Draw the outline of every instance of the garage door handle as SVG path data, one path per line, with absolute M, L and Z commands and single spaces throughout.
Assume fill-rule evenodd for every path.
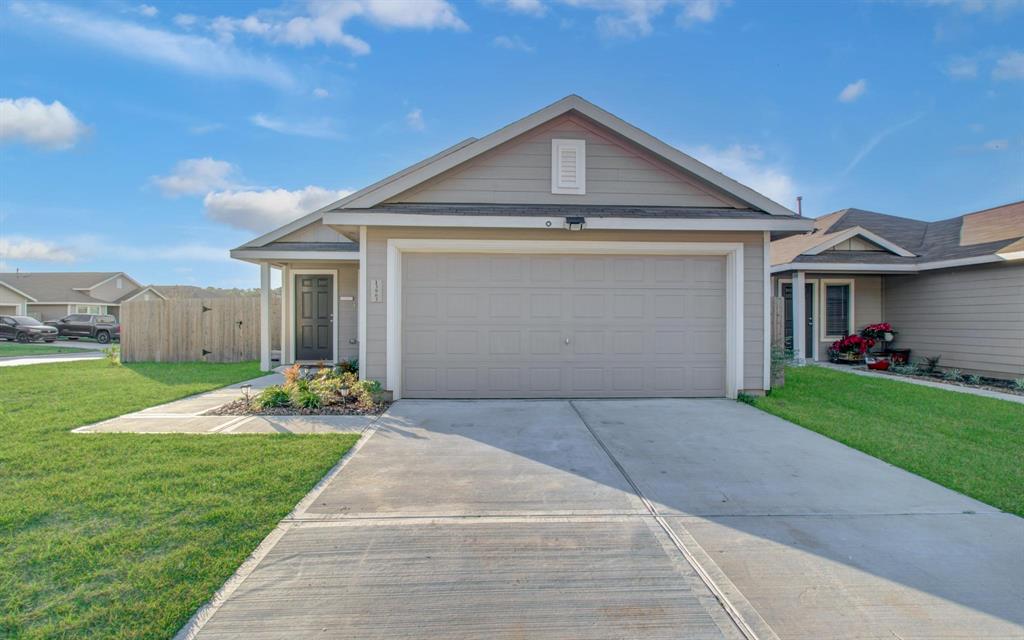
M 565 338 L 565 344 L 568 345 L 570 344 L 570 340 L 569 338 Z

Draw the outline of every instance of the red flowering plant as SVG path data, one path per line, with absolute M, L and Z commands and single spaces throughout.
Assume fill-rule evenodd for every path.
M 887 338 L 891 340 L 892 336 L 896 333 L 893 329 L 891 324 L 886 322 L 865 326 L 860 332 L 860 337 L 872 339 L 876 341 L 881 340 L 886 340 Z
M 863 355 L 876 343 L 876 339 L 868 337 L 866 338 L 859 335 L 850 335 L 831 343 L 830 351 L 835 354 L 840 354 L 851 353 Z

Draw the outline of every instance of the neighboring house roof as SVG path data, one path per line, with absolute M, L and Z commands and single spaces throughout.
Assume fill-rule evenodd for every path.
M 586 118 L 644 151 L 743 204 L 746 208 L 724 208 L 720 211 L 704 209 L 683 213 L 684 207 L 643 207 L 648 210 L 665 209 L 655 215 L 633 215 L 634 217 L 665 218 L 673 217 L 744 218 L 747 213 L 758 213 L 761 219 L 775 217 L 790 219 L 797 217 L 794 212 L 576 95 L 571 95 L 481 138 L 469 138 L 437 154 L 249 242 L 237 249 L 264 248 L 270 243 L 321 219 L 328 213 L 396 213 L 395 205 L 383 203 L 453 169 L 545 124 L 568 114 Z M 472 211 L 464 209 L 455 215 L 482 216 L 480 209 L 491 205 L 479 205 Z M 601 215 L 595 211 L 604 207 L 587 205 L 582 207 L 590 216 Z M 428 212 L 422 205 L 414 209 L 401 209 L 402 213 Z M 546 215 L 534 210 L 520 215 Z M 511 216 L 509 208 L 495 215 Z M 520 211 L 527 211 L 533 205 L 526 205 Z
M 123 304 L 138 297 L 147 293 L 151 293 L 166 301 L 169 298 L 165 295 L 154 286 L 146 286 L 133 290 L 113 302 L 116 304 Z
M 1024 259 L 1024 200 L 942 221 L 929 222 L 856 209 L 846 209 L 818 218 L 813 232 L 772 242 L 772 264 L 776 271 L 787 265 L 814 264 L 873 265 L 886 266 L 903 265 L 905 269 L 924 268 L 931 266 L 951 266 L 950 261 L 964 263 Z M 856 250 L 828 251 L 832 247 L 854 236 L 877 246 L 879 251 Z
M 119 276 L 123 277 L 133 283 L 138 282 L 123 272 L 9 272 L 0 274 L 0 283 L 15 289 L 30 298 L 30 302 L 63 304 L 74 303 L 112 305 L 118 304 L 119 301 L 107 301 L 92 297 L 89 293 L 99 285 Z M 135 293 L 135 289 L 128 293 Z

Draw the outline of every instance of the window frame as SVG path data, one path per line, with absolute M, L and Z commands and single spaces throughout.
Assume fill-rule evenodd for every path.
M 853 335 L 855 328 L 855 280 L 851 278 L 845 279 L 821 279 L 819 283 L 819 316 L 822 320 L 819 324 L 819 334 L 821 342 L 832 342 L 842 339 L 845 335 L 828 335 L 828 328 L 827 303 L 829 286 L 848 286 L 849 294 L 849 304 L 846 335 Z
M 75 303 L 73 313 L 90 316 L 95 315 L 101 315 L 104 313 L 103 309 L 103 305 L 79 304 Z M 89 309 L 96 309 L 95 313 Z M 84 311 L 78 310 L 84 307 Z

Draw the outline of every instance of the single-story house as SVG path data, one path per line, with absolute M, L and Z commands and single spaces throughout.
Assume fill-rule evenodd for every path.
M 121 305 L 136 298 L 167 298 L 152 286 L 145 286 L 124 272 L 1 272 L 0 277 L 0 315 L 27 315 L 43 321 L 55 320 L 74 313 L 99 315 L 104 314 L 119 317 Z
M 786 298 L 785 333 L 797 359 L 827 360 L 829 344 L 868 325 L 888 321 L 898 333 L 893 347 L 912 349 L 911 359 L 941 356 L 940 366 L 983 375 L 1013 379 L 1024 377 L 1024 200 L 942 221 L 930 222 L 849 208 L 816 219 L 813 232 L 775 240 L 770 248 L 775 295 Z
M 270 368 L 270 269 L 281 269 L 283 287 L 282 362 L 331 362 L 358 356 L 361 376 L 379 381 L 398 398 L 736 396 L 739 392 L 762 393 L 769 387 L 769 246 L 772 235 L 810 231 L 811 222 L 574 94 L 479 139 L 473 137 L 231 251 L 233 257 L 261 265 L 262 367 Z

